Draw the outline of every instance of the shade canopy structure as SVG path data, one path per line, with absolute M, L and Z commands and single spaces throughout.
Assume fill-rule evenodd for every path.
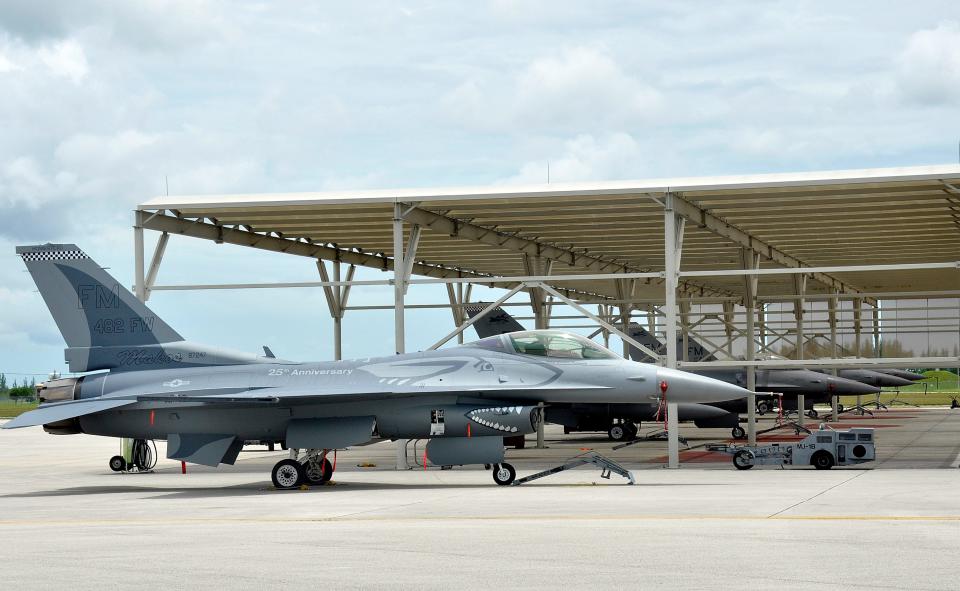
M 420 283 L 445 283 L 457 328 L 433 346 L 458 338 L 472 321 L 462 312 L 472 283 L 508 289 L 497 305 L 524 290 L 539 328 L 549 326 L 556 306 L 565 305 L 593 321 L 606 338 L 615 333 L 627 344 L 644 347 L 623 332 L 644 305 L 651 330 L 668 343 L 695 337 L 705 339 L 713 352 L 727 354 L 716 363 L 747 368 L 747 387 L 753 389 L 756 367 L 791 367 L 808 364 L 831 368 L 859 364 L 861 334 L 871 329 L 878 345 L 882 322 L 880 300 L 945 298 L 960 301 L 960 175 L 959 165 L 531 185 L 156 197 L 140 204 L 135 214 L 136 293 L 144 300 L 157 290 L 322 286 L 334 321 L 336 356 L 340 356 L 340 326 L 351 287 L 373 284 L 393 285 L 396 352 L 405 351 L 404 309 L 407 289 Z M 181 235 L 316 259 L 321 281 L 282 284 L 156 285 L 157 271 L 169 236 Z M 877 366 L 956 367 L 959 357 L 882 358 L 869 360 Z M 792 304 L 795 327 L 767 323 L 764 301 Z M 705 364 L 667 346 L 665 354 L 644 350 L 669 367 L 698 367 Z M 813 330 L 827 336 L 833 351 L 817 361 L 803 358 Z M 795 343 L 795 359 L 785 360 L 762 355 L 772 336 Z M 670 466 L 677 465 L 676 408 L 668 402 Z M 393 272 L 389 280 L 352 280 L 358 266 Z M 162 233 L 151 262 L 145 260 L 143 230 Z M 825 322 L 811 327 L 810 301 L 825 302 Z M 722 307 L 722 313 L 693 320 L 693 303 Z M 952 319 L 928 321 L 920 330 L 950 330 Z M 705 338 L 705 319 L 721 327 L 719 341 Z M 855 337 L 854 351 L 843 351 L 839 345 L 844 330 Z M 838 321 L 841 301 L 851 305 L 849 327 Z M 746 355 L 733 360 L 733 341 L 745 342 Z M 754 441 L 753 403 L 748 403 L 750 440 Z M 960 316 L 959 303 L 938 307 Z

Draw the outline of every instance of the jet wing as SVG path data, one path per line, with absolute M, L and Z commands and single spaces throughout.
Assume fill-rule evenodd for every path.
M 106 399 L 96 399 L 69 401 L 44 405 L 39 408 L 20 415 L 3 426 L 4 429 L 10 429 L 41 425 L 104 411 L 132 404 L 138 401 L 131 399 L 122 399 L 108 398 Z

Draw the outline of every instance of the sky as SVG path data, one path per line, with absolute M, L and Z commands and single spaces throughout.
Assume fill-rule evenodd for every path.
M 63 368 L 62 340 L 14 249 L 14 245 L 48 242 L 76 243 L 125 284 L 133 284 L 132 209 L 155 195 L 542 182 L 549 162 L 552 181 L 601 180 L 957 163 L 960 134 L 960 6 L 954 1 L 872 2 L 611 2 L 509 1 L 471 2 L 244 2 L 208 1 L 4 0 L 0 13 L 0 372 L 45 374 Z M 282 358 L 332 359 L 331 324 L 321 290 L 278 290 L 155 293 L 149 305 L 188 339 L 253 352 L 266 343 Z M 172 238 L 159 283 L 317 280 L 311 261 L 180 238 Z M 390 313 L 355 311 L 344 318 L 344 356 L 362 356 L 393 352 Z M 418 311 L 408 314 L 408 351 L 425 347 L 451 329 L 450 311 Z M 363 288 L 351 294 L 351 304 L 390 304 L 390 288 Z M 443 291 L 414 286 L 409 302 L 443 302 Z M 377 271 L 365 271 L 356 278 L 386 278 Z

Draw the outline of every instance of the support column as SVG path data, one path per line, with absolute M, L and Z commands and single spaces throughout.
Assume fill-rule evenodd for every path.
M 837 326 L 838 300 L 836 294 L 829 299 L 828 319 L 830 330 L 831 355 L 834 359 L 838 358 L 839 350 L 837 340 Z M 832 422 L 837 422 L 839 413 L 839 396 L 836 395 L 831 397 L 831 404 L 832 408 L 831 419 Z M 838 369 L 833 367 L 832 372 L 834 376 L 838 375 Z
M 678 228 L 678 219 L 674 209 L 674 199 L 672 193 L 666 193 L 665 198 L 664 225 L 665 293 L 664 313 L 666 318 L 665 335 L 667 367 L 674 369 L 678 367 L 677 345 L 677 323 L 678 317 L 677 292 L 683 227 Z M 667 394 L 668 468 L 679 468 L 679 429 L 677 417 L 678 407 L 677 402 L 671 402 L 668 389 Z
M 634 298 L 636 287 L 636 279 L 630 279 L 626 280 L 618 279 L 615 282 L 616 297 L 622 302 L 618 305 L 621 328 L 624 332 L 629 333 L 629 326 L 631 313 L 633 305 L 625 302 Z M 629 359 L 630 350 L 629 343 L 623 341 L 623 357 Z M 607 320 L 612 323 L 613 322 L 611 307 L 607 306 L 608 315 Z M 608 342 L 609 336 L 608 331 L 603 334 Z
M 464 302 L 463 283 L 451 284 L 449 283 L 445 285 L 451 307 L 451 311 L 455 326 L 459 326 L 464 323 L 466 316 L 463 307 Z M 464 340 L 463 331 L 457 334 L 458 344 L 463 344 Z
M 144 268 L 145 260 L 143 228 L 142 224 L 143 218 L 143 212 L 137 210 L 135 214 L 134 237 L 134 249 L 135 263 L 134 294 L 137 299 L 142 302 L 146 301 L 145 273 Z M 130 450 L 132 445 L 132 440 L 128 438 L 121 438 L 121 452 L 125 460 L 130 460 L 128 450 Z
M 681 329 L 681 349 L 680 356 L 683 361 L 690 361 L 689 354 L 689 342 L 690 318 L 691 306 L 690 302 L 679 302 L 679 314 Z
M 758 275 L 744 275 L 744 304 L 746 319 L 746 344 L 745 359 L 750 362 L 755 359 L 756 344 L 755 337 L 755 312 L 758 281 Z M 747 415 L 748 421 L 747 432 L 749 445 L 756 445 L 756 366 L 748 365 L 746 371 L 748 396 L 747 401 Z M 759 255 L 749 249 L 741 249 L 741 261 L 744 269 L 756 269 L 759 265 Z
M 135 213 L 134 239 L 135 271 L 135 281 L 134 294 L 136 298 L 142 302 L 145 302 L 145 263 L 144 240 L 142 221 L 143 212 L 137 211 Z
M 853 300 L 853 317 L 854 341 L 852 349 L 854 356 L 861 357 L 862 320 L 862 306 L 863 300 L 859 298 Z
M 334 328 L 334 358 L 338 361 L 342 360 L 342 327 L 341 323 L 342 317 L 342 308 L 340 300 L 341 286 L 337 285 L 334 289 L 337 296 L 335 299 L 336 309 L 336 314 L 333 318 Z M 341 275 L 341 269 L 340 262 L 336 261 L 333 265 L 333 273 L 334 281 L 339 282 Z
M 404 257 L 402 203 L 394 203 L 393 232 L 394 262 L 393 274 L 394 278 L 394 294 L 395 298 L 394 307 L 395 316 L 394 320 L 395 330 L 395 354 L 401 354 L 405 352 L 404 301 L 404 271 L 406 266 Z
M 853 300 L 853 314 L 854 334 L 853 353 L 855 357 L 861 357 L 862 322 L 862 305 L 863 301 L 860 297 Z M 856 404 L 858 408 L 862 409 L 862 396 L 858 394 Z
M 733 350 L 733 324 L 735 320 L 734 309 L 734 302 L 724 301 L 722 304 L 724 322 L 724 326 L 727 348 L 727 355 L 732 359 L 734 355 Z
M 334 358 L 338 361 L 342 359 L 342 320 L 344 315 L 351 286 L 334 285 L 323 287 L 328 306 L 334 325 L 334 333 L 333 337 L 334 347 Z M 329 282 L 330 278 L 325 262 L 317 259 L 316 264 L 322 281 Z M 339 283 L 341 279 L 341 262 L 336 260 L 332 263 L 333 271 L 333 281 Z M 346 281 L 353 281 L 356 265 L 351 265 L 347 272 Z
M 794 311 L 796 323 L 796 359 L 804 359 L 805 340 L 803 326 L 804 309 L 805 301 L 806 275 L 798 275 L 793 276 L 795 291 L 798 298 L 794 304 Z M 797 423 L 802 426 L 804 423 L 805 399 L 805 395 L 798 395 L 797 400 L 797 410 L 798 416 Z
M 804 359 L 804 350 L 805 346 L 804 327 L 803 323 L 804 315 L 806 279 L 806 275 L 796 274 L 793 277 L 795 293 L 799 298 L 795 300 L 794 307 L 794 312 L 796 323 L 796 353 L 795 358 L 799 360 Z
M 881 357 L 881 344 L 880 321 L 880 301 L 877 301 L 872 312 L 873 316 L 873 341 L 874 357 Z
M 546 303 L 546 297 L 543 290 L 532 286 L 528 291 L 532 309 L 534 314 L 536 329 L 546 329 L 549 325 L 549 312 Z M 551 275 L 553 260 L 523 254 L 523 264 L 526 275 L 543 276 Z
M 394 293 L 395 299 L 394 306 L 395 354 L 401 354 L 405 352 L 404 302 L 404 279 L 405 261 L 404 257 L 402 203 L 394 203 L 393 230 L 394 262 Z M 402 470 L 409 469 L 407 454 L 407 439 L 397 439 L 396 444 L 396 470 Z

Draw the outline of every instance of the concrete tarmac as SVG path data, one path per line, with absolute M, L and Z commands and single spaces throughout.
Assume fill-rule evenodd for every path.
M 34 428 L 0 432 L 0 538 L 4 541 L 0 575 L 3 589 L 260 589 L 268 587 L 354 589 L 555 589 L 560 588 L 809 589 L 864 588 L 957 589 L 956 554 L 960 533 L 957 456 L 960 451 L 960 411 L 898 409 L 883 416 L 844 417 L 844 422 L 878 423 L 880 462 L 862 467 L 829 470 L 760 468 L 742 472 L 701 452 L 684 452 L 694 459 L 675 471 L 658 469 L 665 442 L 646 442 L 614 452 L 605 440 L 586 434 L 563 436 L 555 426 L 548 429 L 548 450 L 510 450 L 507 455 L 521 476 L 557 464 L 588 446 L 636 470 L 636 487 L 615 476 L 606 481 L 592 468 L 583 467 L 518 487 L 495 487 L 489 473 L 478 468 L 393 470 L 393 444 L 381 443 L 340 453 L 334 483 L 301 491 L 274 491 L 268 469 L 286 454 L 250 450 L 234 465 L 214 469 L 192 466 L 181 476 L 179 463 L 162 458 L 153 474 L 112 474 L 106 460 L 118 452 L 117 440 L 82 435 L 54 437 Z M 724 433 L 683 427 L 691 443 Z

